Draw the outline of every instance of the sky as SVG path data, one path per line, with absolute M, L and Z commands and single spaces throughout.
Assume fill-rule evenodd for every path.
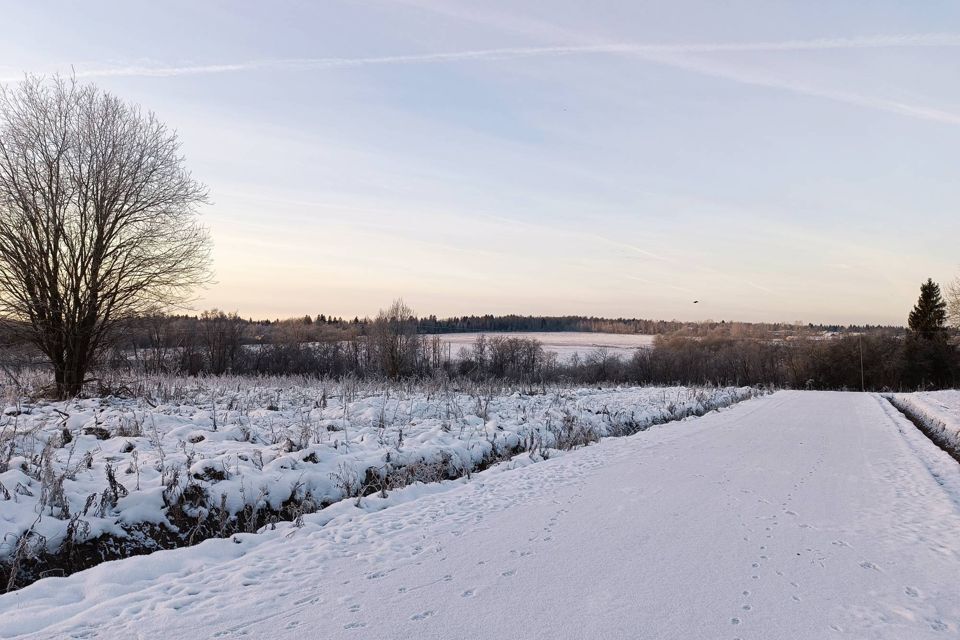
M 300 2 L 25 2 L 1 0 L 0 81 L 13 84 L 26 74 L 70 73 L 153 111 L 179 134 L 188 167 L 211 191 L 201 218 L 213 236 L 214 283 L 197 292 L 196 309 L 215 307 L 265 319 L 319 313 L 348 317 L 370 315 L 400 296 L 420 314 L 444 316 L 487 313 L 566 314 L 669 319 L 903 324 L 925 278 L 948 282 L 960 273 L 960 3 L 952 1 L 747 1 L 391 0 Z

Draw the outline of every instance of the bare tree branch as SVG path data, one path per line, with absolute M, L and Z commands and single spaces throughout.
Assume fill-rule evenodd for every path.
M 58 393 L 64 397 L 78 393 L 91 360 L 118 323 L 185 301 L 193 288 L 209 279 L 210 241 L 207 230 L 199 224 L 197 207 L 207 202 L 207 189 L 186 171 L 178 137 L 153 115 L 91 85 L 81 85 L 72 79 L 29 77 L 20 85 L 0 88 L 0 319 L 16 327 L 50 359 L 56 375 Z

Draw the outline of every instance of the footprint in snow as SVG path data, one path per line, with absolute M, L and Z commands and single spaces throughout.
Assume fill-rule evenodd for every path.
M 351 630 L 360 629 L 365 627 L 367 623 L 359 622 L 352 622 L 344 625 L 344 629 Z
M 418 621 L 426 619 L 432 617 L 436 612 L 432 610 L 428 610 L 414 615 L 409 618 L 414 621 Z
M 512 570 L 508 570 L 501 573 L 501 575 L 505 577 L 509 577 L 515 575 L 517 570 L 513 569 Z
M 919 596 L 919 591 L 912 587 L 908 586 L 904 588 L 904 590 L 905 594 L 911 597 L 915 598 Z
M 858 564 L 861 568 L 877 571 L 880 572 L 880 567 L 873 563 L 868 561 L 863 561 Z
M 470 598 L 474 596 L 476 592 L 472 589 L 468 589 L 461 594 L 461 597 L 466 598 Z

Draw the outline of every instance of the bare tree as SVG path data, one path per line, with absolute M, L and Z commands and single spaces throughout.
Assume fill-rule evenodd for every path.
M 390 378 L 398 378 L 414 372 L 417 364 L 419 343 L 416 325 L 416 316 L 413 310 L 405 304 L 402 299 L 396 299 L 387 310 L 381 310 L 371 326 L 371 336 L 375 352 L 381 371 Z
M 960 277 L 956 277 L 948 287 L 946 298 L 948 316 L 952 325 L 956 328 L 960 329 Z
M 132 347 L 143 367 L 146 372 L 165 373 L 169 371 L 172 363 L 172 357 L 177 348 L 176 321 L 168 315 L 159 313 L 147 314 L 137 322 L 135 330 L 130 331 Z
M 202 339 L 206 348 L 209 367 L 210 371 L 215 374 L 223 374 L 229 372 L 235 363 L 242 344 L 244 325 L 242 320 L 235 311 L 229 314 L 217 309 L 204 311 L 201 317 Z
M 186 171 L 178 137 L 153 115 L 91 85 L 78 84 L 74 79 L 28 77 L 17 85 L 0 88 L 0 320 L 24 329 L 25 338 L 37 346 L 52 362 L 59 397 L 78 395 L 89 366 L 117 323 L 162 307 L 184 301 L 193 287 L 209 278 L 209 235 L 197 220 L 197 207 L 207 201 L 207 190 Z

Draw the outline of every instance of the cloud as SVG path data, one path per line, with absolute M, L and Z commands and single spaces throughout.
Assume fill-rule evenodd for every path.
M 263 70 L 306 70 L 371 66 L 459 62 L 581 55 L 621 55 L 664 56 L 686 54 L 711 54 L 731 52 L 815 51 L 828 50 L 917 47 L 960 47 L 960 34 L 932 33 L 820 39 L 731 43 L 615 43 L 477 49 L 473 50 L 385 56 L 265 59 L 235 63 L 163 66 L 134 65 L 74 70 L 77 78 L 118 77 L 167 77 L 229 73 Z M 18 82 L 22 77 L 0 78 L 0 82 Z
M 927 33 L 797 40 L 730 43 L 612 43 L 496 48 L 416 54 L 346 58 L 336 57 L 271 59 L 219 64 L 165 66 L 161 65 L 135 65 L 72 70 L 76 78 L 141 77 L 170 77 L 278 70 L 302 71 L 373 66 L 447 63 L 506 60 L 525 58 L 600 55 L 631 55 L 647 61 L 744 84 L 771 88 L 919 119 L 955 125 L 960 123 L 960 114 L 936 108 L 813 86 L 767 75 L 761 75 L 705 58 L 706 54 L 741 52 L 789 52 L 919 47 L 960 47 L 960 34 L 942 33 Z M 16 83 L 24 78 L 20 76 L 0 78 L 0 83 Z
M 656 288 L 668 288 L 690 296 L 695 296 L 696 292 L 691 289 L 667 283 L 662 280 L 652 280 L 638 276 L 632 275 L 623 275 L 622 277 L 626 279 L 651 285 Z
M 920 119 L 955 125 L 960 124 L 960 114 L 931 107 L 911 104 L 844 91 L 822 88 L 782 78 L 759 74 L 711 60 L 680 55 L 653 55 L 643 57 L 647 60 L 700 74 L 723 79 L 743 84 L 772 88 L 847 104 Z

